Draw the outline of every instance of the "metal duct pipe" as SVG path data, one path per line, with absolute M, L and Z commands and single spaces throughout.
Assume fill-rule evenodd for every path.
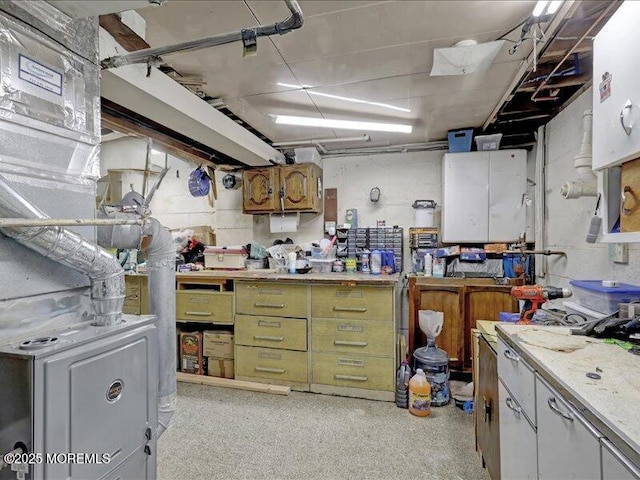
M 102 326 L 117 324 L 121 319 L 125 295 L 124 271 L 115 257 L 97 245 L 86 240 L 79 234 L 57 226 L 42 226 L 40 227 L 1 227 L 0 231 L 21 244 L 59 263 L 89 276 L 91 283 L 91 297 L 96 313 L 96 324 Z M 47 216 L 16 191 L 0 176 L 0 216 L 11 218 L 28 218 L 47 219 Z
M 239 31 L 226 33 L 206 38 L 163 47 L 144 49 L 126 55 L 110 57 L 102 61 L 101 65 L 103 69 L 113 68 L 136 63 L 147 63 L 156 60 L 163 55 L 174 53 L 190 51 L 213 47 L 238 41 L 242 41 L 247 49 L 255 48 L 258 37 L 269 36 L 276 34 L 283 35 L 291 31 L 302 27 L 304 20 L 301 8 L 296 0 L 284 0 L 291 13 L 289 17 L 283 21 L 264 26 L 257 26 Z
M 176 409 L 177 397 L 176 368 L 176 332 L 175 261 L 176 253 L 174 241 L 168 229 L 162 226 L 156 219 L 147 218 L 143 227 L 143 232 L 149 239 L 143 240 L 143 247 L 146 251 L 147 257 L 147 264 L 150 313 L 158 317 L 159 342 L 158 424 L 158 437 L 166 430 Z

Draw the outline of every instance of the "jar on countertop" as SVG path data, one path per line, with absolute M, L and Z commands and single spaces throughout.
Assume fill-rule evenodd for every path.
M 337 260 L 333 262 L 333 272 L 335 272 L 339 273 L 344 271 L 344 265 L 342 261 L 341 260 Z

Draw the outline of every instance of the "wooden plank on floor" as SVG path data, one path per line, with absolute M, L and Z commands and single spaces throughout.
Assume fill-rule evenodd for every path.
M 287 386 L 273 385 L 230 379 L 200 375 L 189 374 L 180 372 L 176 372 L 176 379 L 181 382 L 236 389 L 281 395 L 288 395 L 292 389 Z

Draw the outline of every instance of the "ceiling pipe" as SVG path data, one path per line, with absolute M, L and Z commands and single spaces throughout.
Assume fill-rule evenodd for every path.
M 316 139 L 282 142 L 272 143 L 272 147 L 286 147 L 291 146 L 312 145 L 332 143 L 336 143 L 357 142 L 361 141 L 364 142 L 370 142 L 371 138 L 369 134 L 359 135 L 361 136 L 338 138 Z
M 140 63 L 148 63 L 156 61 L 163 55 L 197 50 L 242 41 L 246 52 L 252 53 L 256 49 L 258 37 L 275 35 L 276 34 L 283 35 L 303 26 L 304 20 L 301 8 L 296 0 L 284 0 L 291 14 L 288 18 L 283 21 L 264 26 L 258 26 L 205 38 L 162 47 L 139 50 L 126 55 L 109 57 L 101 62 L 102 69 L 116 68 L 125 65 Z

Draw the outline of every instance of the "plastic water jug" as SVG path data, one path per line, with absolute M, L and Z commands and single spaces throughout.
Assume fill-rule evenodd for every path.
M 411 368 L 406 360 L 404 360 L 398 369 L 396 377 L 396 384 L 395 397 L 396 405 L 400 408 L 408 408 L 408 387 L 412 374 Z
M 377 275 L 381 274 L 382 262 L 382 256 L 380 250 L 375 250 L 371 253 L 370 264 L 371 274 Z
M 420 416 L 428 416 L 431 412 L 431 386 L 422 369 L 417 369 L 416 374 L 411 379 L 409 383 L 409 410 L 413 415 Z
M 423 370 L 431 386 L 431 406 L 443 406 L 450 402 L 449 371 L 449 358 L 447 352 L 435 346 L 435 339 L 429 337 L 427 346 L 415 350 L 414 355 L 414 368 Z

